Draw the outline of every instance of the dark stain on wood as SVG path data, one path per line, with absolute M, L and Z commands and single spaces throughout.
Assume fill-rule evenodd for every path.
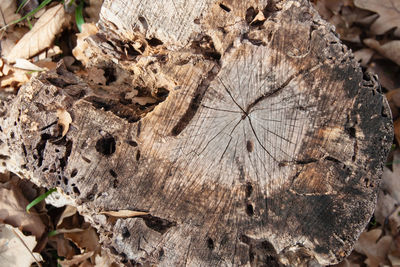
M 178 136 L 186 127 L 194 117 L 201 104 L 201 102 L 210 84 L 218 74 L 220 67 L 216 64 L 207 74 L 205 78 L 201 82 L 195 90 L 195 94 L 190 103 L 186 111 L 175 126 L 173 128 L 171 132 L 172 136 Z
M 248 152 L 250 153 L 254 151 L 254 145 L 253 141 L 249 140 L 246 142 L 246 147 Z

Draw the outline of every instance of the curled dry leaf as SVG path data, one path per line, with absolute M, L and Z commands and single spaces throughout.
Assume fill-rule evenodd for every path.
M 50 61 L 52 57 L 62 54 L 62 51 L 59 46 L 55 45 L 53 45 L 53 46 L 48 49 L 47 49 L 41 53 L 37 56 L 34 58 L 37 58 L 39 60 L 46 60 L 46 59 Z
M 343 260 L 343 261 L 336 265 L 333 266 L 335 267 L 360 267 L 360 265 L 356 263 L 354 263 L 350 261 L 347 258 Z
M 15 228 L 7 224 L 0 224 L 0 266 L 8 266 L 29 267 L 33 263 L 42 261 L 41 255 L 37 253 L 33 253 L 32 251 L 36 245 L 36 241 L 34 236 L 25 236 L 19 229 L 15 227 Z
M 78 228 L 68 229 L 64 229 L 65 228 L 61 229 L 57 229 L 56 231 L 56 234 L 60 234 L 73 233 L 79 233 L 84 231 L 84 229 Z
M 63 235 L 56 235 L 49 238 L 49 244 L 57 249 L 57 255 L 61 257 L 65 257 L 67 259 L 72 259 L 72 257 L 76 254 L 75 249 L 72 243 L 64 238 Z
M 399 180 L 400 174 L 400 152 L 398 151 L 397 150 L 395 154 L 394 152 L 392 166 L 393 171 L 385 167 L 384 170 L 382 177 L 382 181 L 381 188 L 385 191 L 389 193 L 397 202 L 398 203 L 400 203 L 400 178 Z
M 400 1 L 396 0 L 382 0 L 378 1 L 374 0 L 354 0 L 355 5 L 360 8 L 369 10 L 378 13 L 379 15 L 378 19 L 371 25 L 371 31 L 376 34 L 382 34 L 393 28 L 398 28 L 394 31 L 396 36 L 400 37 Z
M 126 218 L 138 216 L 147 215 L 150 213 L 146 212 L 138 211 L 126 210 L 121 210 L 117 211 L 103 211 L 99 213 L 102 214 L 114 217 L 121 218 Z
M 94 252 L 93 251 L 82 254 L 73 256 L 73 258 L 69 260 L 67 260 L 59 261 L 59 263 L 62 267 L 66 267 L 75 266 L 80 264 L 88 259 L 92 256 L 93 256 Z
M 12 66 L 15 68 L 24 69 L 22 70 L 39 71 L 44 71 L 44 69 L 37 66 L 29 61 L 25 59 L 18 58 L 17 60 L 16 58 L 16 63 Z
M 380 84 L 388 90 L 393 90 L 400 87 L 400 67 L 396 64 L 386 59 L 376 59 L 368 65 L 367 71 L 378 75 Z
M 43 69 L 52 71 L 56 69 L 57 65 L 57 63 L 55 62 L 51 61 L 44 59 L 46 60 L 42 60 L 34 63 L 41 68 L 43 68 Z
M 69 205 L 67 205 L 64 210 L 60 216 L 56 225 L 56 227 L 60 226 L 63 222 L 64 219 L 74 215 L 77 211 L 76 207 Z
M 80 61 L 86 66 L 87 66 L 89 59 L 91 57 L 91 53 L 89 48 L 88 50 L 89 44 L 84 40 L 88 37 L 97 33 L 98 29 L 95 24 L 91 23 L 86 23 L 82 25 L 82 32 L 78 34 L 77 35 L 77 45 L 73 50 L 72 52 L 76 59 Z
M 398 235 L 394 237 L 394 241 L 392 243 L 391 250 L 389 254 L 388 253 L 388 258 L 391 263 L 393 267 L 397 267 L 400 266 L 400 235 Z
M 394 266 L 400 266 L 400 258 L 397 256 L 390 254 L 389 253 L 388 257 L 393 267 Z
M 1 77 L 0 82 L 0 87 L 2 88 L 11 87 L 17 90 L 20 86 L 29 81 L 31 75 L 25 70 L 20 69 L 11 67 L 7 64 L 6 63 L 3 67 L 2 71 L 3 77 Z
M 399 234 L 400 224 L 400 207 L 397 207 L 391 215 L 389 216 L 388 221 L 390 231 L 393 236 L 395 236 Z
M 386 256 L 389 252 L 392 241 L 392 236 L 385 236 L 381 237 L 382 233 L 382 229 L 374 229 L 368 232 L 363 232 L 355 246 L 356 251 L 367 256 L 365 263 L 370 267 L 378 267 L 382 263 L 386 262 Z
M 347 6 L 351 4 L 349 0 L 319 0 L 314 2 L 314 5 L 318 12 L 324 19 L 329 20 L 332 16 L 334 14 L 339 14 L 339 13 L 343 6 Z
M 389 193 L 382 190 L 380 190 L 378 194 L 378 198 L 376 208 L 374 214 L 376 221 L 383 225 L 388 217 L 392 214 L 396 207 L 398 203 Z
M 17 6 L 16 8 L 17 1 L 11 0 L 1 0 L 0 3 L 0 27 L 3 27 L 12 22 L 20 18 L 20 15 L 15 13 Z
M 392 90 L 385 94 L 386 97 L 389 102 L 393 102 L 394 105 L 398 108 L 400 108 L 400 88 L 399 88 Z
M 365 48 L 358 50 L 353 53 L 355 58 L 360 64 L 361 66 L 366 67 L 367 65 L 370 61 L 374 53 L 374 50 L 368 48 Z
M 7 56 L 13 48 L 18 41 L 29 31 L 29 28 L 25 27 L 15 27 L 12 32 L 7 32 L 7 33 L 4 38 L 0 40 L 1 48 L 1 55 L 3 58 L 7 58 Z
M 385 95 L 388 101 L 392 114 L 393 121 L 395 121 L 399 118 L 400 114 L 400 88 L 389 91 Z
M 365 39 L 364 42 L 367 46 L 375 50 L 381 54 L 382 55 L 391 60 L 400 66 L 400 40 L 397 40 L 391 41 L 381 45 L 377 40 L 373 39 Z
M 4 173 L 0 173 L 0 183 L 5 183 L 9 181 L 10 181 L 11 177 L 11 176 L 10 172 L 6 172 Z
M 33 234 L 39 240 L 42 235 L 45 232 L 46 228 L 38 214 L 34 212 L 27 213 L 25 209 L 29 202 L 24 196 L 20 189 L 17 185 L 13 180 L 5 184 L 1 184 L 0 191 L 0 221 L 4 222 L 13 226 L 18 227 L 24 231 L 27 231 Z
M 57 34 L 61 32 L 64 23 L 66 19 L 66 15 L 62 3 L 47 10 L 40 18 L 35 24 L 33 28 L 27 33 L 19 41 L 10 52 L 7 57 L 8 61 L 12 63 L 15 62 L 16 58 L 30 58 L 51 45 L 55 38 Z
M 97 233 L 93 228 L 89 226 L 87 229 L 81 229 L 81 231 L 75 231 L 65 232 L 64 235 L 65 238 L 72 241 L 73 243 L 83 251 L 87 252 L 90 251 L 97 253 L 101 252 L 100 251 L 99 237 L 98 237 Z
M 69 113 L 64 109 L 57 109 L 58 125 L 61 125 L 63 130 L 62 131 L 62 136 L 60 137 L 64 137 L 68 131 L 69 127 L 69 126 L 72 122 L 72 119 Z

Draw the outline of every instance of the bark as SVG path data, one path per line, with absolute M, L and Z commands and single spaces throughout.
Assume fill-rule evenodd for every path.
M 105 0 L 99 23 L 100 32 L 86 39 L 89 48 L 81 53 L 88 65 L 104 69 L 108 85 L 99 85 L 67 71 L 61 63 L 57 71 L 43 74 L 31 81 L 6 108 L 1 120 L 2 160 L 4 167 L 41 185 L 61 188 L 79 208 L 81 212 L 99 231 L 103 245 L 127 264 L 171 266 L 246 266 L 302 265 L 313 262 L 326 265 L 336 263 L 347 255 L 372 215 L 383 165 L 392 141 L 391 114 L 376 77 L 363 72 L 349 50 L 341 44 L 332 26 L 323 21 L 307 1 L 172 1 L 139 1 Z M 148 214 L 130 218 L 115 218 L 99 213 L 124 209 L 149 212 Z M 56 114 L 61 108 L 71 114 L 73 120 L 64 138 Z M 139 95 L 152 98 L 152 104 L 139 105 L 132 94 L 136 90 Z

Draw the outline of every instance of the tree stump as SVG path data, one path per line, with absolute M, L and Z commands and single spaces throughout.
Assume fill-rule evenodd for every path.
M 61 63 L 56 72 L 43 73 L 23 87 L 15 98 L 4 104 L 1 122 L 2 166 L 43 186 L 60 188 L 98 230 L 103 244 L 124 263 L 163 266 L 249 266 L 300 265 L 315 262 L 325 265 L 336 263 L 347 255 L 372 215 L 383 165 L 392 142 L 391 114 L 375 77 L 363 72 L 349 50 L 341 44 L 332 26 L 323 21 L 306 0 L 292 1 L 242 1 L 236 0 L 138 1 L 106 0 L 102 7 L 99 32 L 86 39 L 85 63 L 103 70 L 107 79 L 106 85 L 100 85 L 71 73 Z M 118 219 L 100 212 L 119 210 L 144 211 L 145 215 Z M 67 112 L 73 117 L 69 128 L 60 123 L 59 112 Z M 137 97 L 150 100 L 142 104 Z

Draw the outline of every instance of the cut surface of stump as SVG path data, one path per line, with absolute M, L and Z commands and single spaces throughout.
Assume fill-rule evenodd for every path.
M 164 1 L 134 1 L 130 2 L 106 0 L 103 5 L 98 33 L 86 39 L 89 48 L 80 52 L 87 64 L 105 70 L 107 85 L 99 85 L 68 72 L 61 63 L 56 72 L 43 73 L 22 89 L 1 114 L 2 166 L 43 186 L 62 188 L 84 215 L 99 231 L 103 245 L 119 256 L 124 263 L 155 264 L 159 266 L 251 266 L 298 265 L 313 261 L 326 265 L 336 263 L 347 255 L 372 215 L 383 165 L 392 141 L 391 115 L 376 78 L 362 72 L 349 50 L 340 43 L 331 26 L 323 22 L 307 1 Z M 145 211 L 149 214 L 128 218 L 114 218 L 100 212 L 119 210 Z M 72 121 L 65 137 L 57 116 L 60 110 L 71 115 Z

